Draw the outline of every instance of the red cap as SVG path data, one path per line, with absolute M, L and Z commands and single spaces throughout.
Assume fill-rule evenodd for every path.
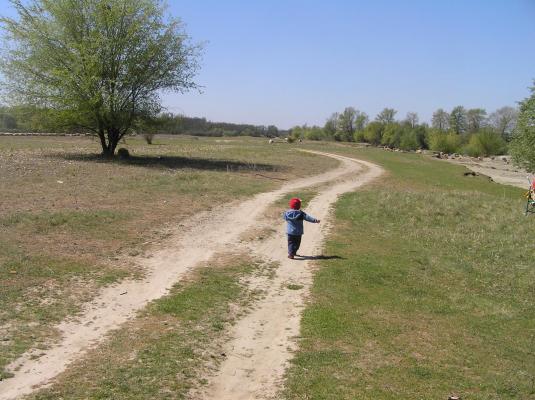
M 291 209 L 299 210 L 301 207 L 301 199 L 297 198 L 293 198 L 289 201 L 289 205 Z

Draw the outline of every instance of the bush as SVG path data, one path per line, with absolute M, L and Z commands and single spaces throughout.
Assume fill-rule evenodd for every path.
M 385 126 L 381 139 L 381 144 L 394 148 L 400 148 L 400 143 L 401 137 L 403 133 L 403 128 L 399 124 L 395 123 L 391 123 Z
M 369 143 L 376 145 L 380 144 L 384 130 L 384 126 L 382 123 L 374 121 L 367 125 L 364 131 L 364 139 Z
M 465 146 L 464 151 L 467 154 L 474 157 L 496 155 L 500 155 L 505 153 L 507 149 L 506 141 L 497 133 L 488 129 L 484 129 L 470 137 L 469 143 Z
M 143 137 L 147 143 L 147 144 L 151 145 L 155 135 L 154 133 L 143 133 Z
M 461 147 L 462 143 L 462 139 L 460 135 L 453 133 L 449 133 L 447 134 L 439 132 L 432 132 L 429 137 L 429 148 L 434 151 L 437 151 L 447 153 L 456 153 L 460 152 Z
M 420 125 L 412 129 L 415 135 L 418 144 L 418 148 L 425 149 L 423 148 L 428 148 L 427 138 L 428 136 L 428 129 L 426 126 Z
M 126 159 L 130 158 L 130 154 L 128 150 L 125 148 L 119 148 L 117 152 L 117 156 L 121 159 Z
M 364 134 L 364 130 L 356 130 L 354 134 L 354 141 L 357 142 L 363 142 L 365 141 Z
M 324 137 L 324 133 L 322 129 L 318 127 L 313 127 L 305 130 L 304 135 L 305 139 L 318 141 L 323 139 Z
M 409 151 L 418 149 L 420 147 L 417 136 L 416 132 L 412 130 L 408 131 L 404 131 L 400 139 L 400 143 L 399 147 L 403 150 Z

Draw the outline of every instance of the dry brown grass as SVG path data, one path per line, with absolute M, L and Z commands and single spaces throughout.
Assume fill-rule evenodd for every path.
M 98 158 L 99 146 L 94 140 L 78 137 L 0 137 L 0 277 L 3 281 L 0 296 L 4 310 L 0 315 L 0 333 L 4 342 L 0 350 L 0 368 L 26 349 L 50 337 L 50 327 L 66 316 L 78 312 L 81 302 L 91 298 L 99 287 L 130 275 L 140 273 L 131 256 L 140 255 L 152 244 L 160 241 L 171 227 L 200 211 L 277 187 L 286 180 L 319 173 L 336 165 L 336 161 L 295 151 L 295 147 L 286 145 L 269 146 L 265 140 L 245 138 L 229 139 L 196 139 L 184 137 L 159 138 L 150 147 L 140 139 L 128 139 L 126 145 L 133 157 L 127 161 L 105 161 Z M 38 324 L 32 329 L 23 329 L 29 324 Z

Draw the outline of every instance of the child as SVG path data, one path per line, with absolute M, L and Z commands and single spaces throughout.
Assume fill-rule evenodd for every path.
M 292 198 L 289 202 L 290 210 L 284 212 L 283 217 L 287 222 L 288 248 L 288 258 L 293 259 L 297 252 L 300 246 L 302 236 L 304 232 L 303 225 L 303 221 L 305 220 L 312 223 L 320 223 L 320 221 L 300 210 L 301 206 L 301 200 L 298 198 Z

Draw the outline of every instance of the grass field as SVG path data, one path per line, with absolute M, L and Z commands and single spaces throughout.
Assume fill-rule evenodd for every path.
M 322 261 L 314 283 L 312 297 L 303 317 L 301 346 L 288 373 L 284 398 L 291 399 L 395 399 L 401 398 L 445 399 L 452 394 L 459 394 L 465 399 L 535 399 L 535 253 L 532 240 L 534 221 L 523 214 L 523 190 L 491 183 L 484 177 L 463 177 L 464 169 L 417 155 L 389 153 L 374 149 L 333 149 L 335 151 L 376 162 L 388 169 L 388 178 L 341 198 L 336 207 L 336 228 L 327 244 L 327 252 L 342 259 Z
M 126 145 L 132 154 L 131 160 L 113 162 L 100 160 L 98 142 L 87 138 L 65 137 L 0 137 L 0 279 L 2 283 L 0 293 L 0 369 L 31 346 L 44 347 L 57 335 L 52 329 L 53 324 L 78 311 L 81 303 L 91 298 L 98 288 L 124 278 L 142 274 L 131 257 L 141 254 L 154 242 L 158 242 L 165 233 L 165 227 L 203 210 L 274 188 L 288 179 L 319 173 L 336 165 L 334 161 L 295 151 L 293 147 L 284 145 L 269 145 L 265 139 L 203 139 L 184 137 L 159 137 L 150 147 L 140 139 L 128 139 Z
M 388 173 L 381 180 L 339 199 L 325 253 L 338 257 L 319 262 L 308 306 L 304 312 L 298 350 L 288 372 L 282 399 L 444 399 L 455 393 L 466 399 L 535 399 L 535 254 L 532 237 L 534 219 L 523 215 L 524 199 L 520 189 L 494 184 L 484 177 L 463 177 L 464 168 L 414 154 L 403 154 L 336 144 L 314 143 L 268 146 L 265 140 L 162 138 L 153 147 L 129 138 L 127 146 L 136 157 L 128 162 L 100 162 L 91 155 L 99 150 L 94 142 L 77 138 L 0 138 L 1 198 L 0 220 L 1 336 L 0 368 L 30 346 L 45 346 L 54 335 L 52 324 L 77 312 L 82 301 L 91 298 L 99 287 L 143 272 L 128 261 L 160 239 L 165 226 L 207 208 L 277 187 L 286 179 L 319 173 L 337 165 L 332 160 L 295 151 L 298 146 L 365 159 L 383 166 Z M 175 286 L 169 295 L 152 303 L 138 317 L 114 333 L 108 341 L 60 376 L 57 384 L 28 398 L 35 399 L 181 399 L 193 388 L 203 388 L 207 371 L 213 371 L 226 356 L 219 351 L 229 326 L 250 307 L 261 293 L 249 292 L 245 283 L 251 274 L 272 274 L 274 266 L 239 255 L 235 258 L 226 255 L 200 269 Z M 280 209 L 286 208 L 288 195 L 268 209 L 266 217 L 280 219 Z M 315 187 L 296 193 L 307 203 L 316 193 Z

